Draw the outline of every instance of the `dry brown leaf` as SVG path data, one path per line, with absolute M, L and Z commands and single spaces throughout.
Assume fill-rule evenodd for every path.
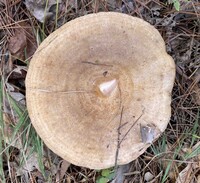
M 15 33 L 10 39 L 8 43 L 8 48 L 13 56 L 18 59 L 23 60 L 25 59 L 25 54 L 27 58 L 29 58 L 33 55 L 37 48 L 37 42 L 32 30 L 31 26 L 25 22 L 21 22 L 18 24 L 18 28 L 15 29 Z
M 8 48 L 11 53 L 14 57 L 16 57 L 20 59 L 23 59 L 24 51 L 25 48 L 27 44 L 26 33 L 25 35 L 25 30 L 21 28 L 17 28 L 16 30 L 15 28 L 15 33 L 12 37 L 11 36 L 9 41 L 8 44 Z
M 19 23 L 19 24 L 22 30 L 23 29 L 25 31 L 26 39 L 26 59 L 29 58 L 33 57 L 32 56 L 35 52 L 38 46 L 37 43 L 35 35 L 34 35 L 32 27 L 27 23 L 26 22 L 23 22 Z

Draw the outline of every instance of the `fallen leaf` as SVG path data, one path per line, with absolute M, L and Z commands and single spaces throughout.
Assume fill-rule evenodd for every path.
M 47 0 L 49 1 L 43 0 L 26 0 L 25 3 L 25 4 L 27 8 L 37 20 L 43 23 L 45 23 L 43 22 L 53 16 L 53 12 L 50 11 L 50 9 L 52 6 L 58 4 L 56 3 L 61 3 L 61 0 Z
M 15 32 L 13 36 L 11 37 L 10 38 L 8 42 L 8 48 L 11 53 L 14 57 L 16 57 L 20 59 L 23 59 L 24 52 L 25 46 L 26 48 L 27 42 L 26 35 L 24 29 L 20 28 L 16 28 L 18 29 L 15 29 Z
M 8 42 L 8 48 L 14 58 L 15 59 L 24 60 L 31 57 L 33 55 L 37 48 L 37 43 L 35 35 L 33 33 L 32 28 L 28 23 L 24 22 L 20 22 L 18 25 L 18 28 L 15 29 L 15 32 L 13 36 L 11 37 L 10 38 Z M 26 58 L 25 57 L 26 55 Z

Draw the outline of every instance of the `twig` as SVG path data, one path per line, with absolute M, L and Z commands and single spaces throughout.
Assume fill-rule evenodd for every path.
M 135 125 L 143 115 L 144 113 L 144 111 L 142 111 L 142 113 L 137 119 L 131 126 L 125 134 L 121 140 L 119 144 L 120 145 L 128 134 Z
M 120 138 L 121 132 L 120 131 L 121 127 L 120 129 L 122 121 L 122 119 L 123 111 L 124 107 L 122 105 L 122 108 L 120 118 L 119 126 L 117 130 L 118 132 L 117 144 L 117 148 L 115 158 L 115 169 L 114 167 L 116 173 L 117 167 L 117 161 L 119 153 L 120 145 Z
M 120 129 L 126 125 L 127 124 L 129 123 L 127 122 L 125 122 L 125 123 L 121 125 L 118 129 Z

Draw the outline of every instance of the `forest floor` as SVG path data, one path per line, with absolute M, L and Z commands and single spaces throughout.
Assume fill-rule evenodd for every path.
M 67 182 L 92 182 L 105 183 L 112 180 L 113 168 L 99 171 L 71 165 L 48 149 L 38 136 L 31 124 L 26 107 L 25 84 L 26 73 L 33 54 L 42 41 L 50 34 L 65 23 L 71 20 L 84 15 L 92 13 L 112 11 L 124 13 L 141 18 L 153 25 L 161 34 L 166 44 L 167 51 L 173 58 L 176 64 L 176 76 L 172 96 L 172 114 L 170 122 L 166 130 L 160 138 L 148 148 L 146 152 L 128 165 L 122 175 L 125 182 L 141 183 L 144 182 L 152 182 L 200 183 L 200 2 L 196 0 L 125 0 L 52 0 L 47 1 L 43 0 L 38 1 L 28 0 L 0 0 L 0 58 L 1 70 L 0 103 L 1 107 L 0 116 L 0 135 L 2 143 L 0 143 L 0 178 L 1 182 Z

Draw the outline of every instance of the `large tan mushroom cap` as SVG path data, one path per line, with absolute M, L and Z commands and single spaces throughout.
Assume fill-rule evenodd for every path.
M 34 127 L 49 148 L 66 160 L 76 165 L 97 169 L 107 168 L 116 165 L 125 164 L 135 159 L 146 150 L 152 140 L 157 138 L 165 129 L 169 121 L 171 113 L 171 92 L 173 85 L 175 74 L 175 66 L 171 57 L 166 53 L 164 41 L 157 30 L 152 26 L 144 21 L 124 14 L 116 13 L 97 13 L 78 18 L 64 25 L 53 33 L 40 45 L 31 62 L 26 80 L 27 102 L 28 110 Z

